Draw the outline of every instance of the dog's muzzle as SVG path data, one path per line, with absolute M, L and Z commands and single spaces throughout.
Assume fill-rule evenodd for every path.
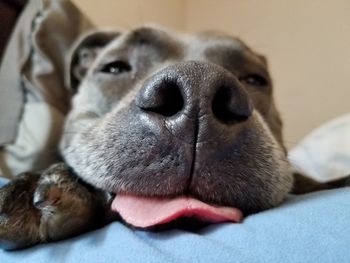
M 249 118 L 252 113 L 252 105 L 247 94 L 233 75 L 217 65 L 199 62 L 183 62 L 166 68 L 153 76 L 144 83 L 134 103 L 143 111 L 141 113 L 146 122 L 165 122 L 168 129 L 172 135 L 193 146 L 192 165 L 188 175 L 188 184 L 185 193 L 190 189 L 192 184 L 196 184 L 198 173 L 193 181 L 193 174 L 197 172 L 195 167 L 204 156 L 205 151 L 199 149 L 203 144 L 229 140 L 232 133 L 232 127 Z M 232 221 L 237 222 L 242 219 L 242 212 L 236 208 L 211 205 L 185 195 L 174 198 L 157 198 L 118 194 L 111 207 L 119 213 L 129 223 L 139 227 L 147 227 L 168 222 L 178 217 L 185 216 L 193 216 L 198 217 L 202 220 L 212 222 Z M 223 149 L 218 146 L 216 150 L 219 154 Z M 157 125 L 152 126 L 157 129 Z
M 247 214 L 273 207 L 284 199 L 291 186 L 291 175 L 284 151 L 275 138 L 262 114 L 257 109 L 249 90 L 233 73 L 216 64 L 200 61 L 187 61 L 173 64 L 150 74 L 139 86 L 135 86 L 121 104 L 113 107 L 110 112 L 98 119 L 93 119 L 87 129 L 78 133 L 63 150 L 65 160 L 85 181 L 99 188 L 117 194 L 111 208 L 118 212 L 127 222 L 136 226 L 145 227 L 165 223 L 181 216 L 192 216 L 212 222 L 231 221 L 240 221 L 243 213 Z

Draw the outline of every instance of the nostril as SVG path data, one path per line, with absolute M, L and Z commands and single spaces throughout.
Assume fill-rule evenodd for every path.
M 252 107 L 247 95 L 236 87 L 232 86 L 221 86 L 218 90 L 213 99 L 212 104 L 212 111 L 215 117 L 221 121 L 226 123 L 230 123 L 247 119 L 251 115 L 252 111 Z
M 160 114 L 161 115 L 169 117 L 174 115 L 182 110 L 184 106 L 184 102 L 183 97 L 181 93 L 180 88 L 177 83 L 172 81 L 164 80 L 159 83 L 149 86 L 142 92 L 141 99 L 141 103 L 138 103 L 140 108 L 144 110 Z

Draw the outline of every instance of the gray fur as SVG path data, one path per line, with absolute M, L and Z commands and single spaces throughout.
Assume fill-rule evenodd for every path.
M 73 107 L 68 117 L 61 145 L 61 151 L 65 160 L 83 180 L 99 188 L 116 193 L 124 192 L 142 195 L 159 196 L 173 196 L 183 194 L 193 195 L 204 201 L 238 207 L 247 212 L 254 212 L 274 206 L 281 202 L 292 187 L 292 176 L 282 143 L 281 122 L 275 107 L 272 94 L 272 85 L 265 60 L 250 49 L 238 39 L 217 33 L 206 33 L 194 35 L 180 35 L 157 29 L 143 28 L 126 33 L 122 33 L 101 48 L 99 53 L 78 86 L 78 91 L 73 100 Z M 182 92 L 185 102 L 184 111 L 174 116 L 165 117 L 152 113 L 144 112 L 138 105 L 139 98 L 147 85 L 156 85 L 157 81 L 163 81 L 164 75 L 173 81 L 181 82 Z M 246 120 L 233 124 L 222 123 L 213 117 L 211 111 L 211 100 L 199 99 L 213 96 L 218 82 L 230 81 L 242 98 L 253 105 L 253 113 Z M 116 75 L 101 73 L 100 69 L 106 64 L 116 60 L 127 61 L 132 66 L 132 71 Z M 268 80 L 268 84 L 262 87 L 255 87 L 239 80 L 250 74 L 260 74 Z

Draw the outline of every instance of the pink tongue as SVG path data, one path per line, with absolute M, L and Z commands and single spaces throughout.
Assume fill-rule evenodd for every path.
M 242 213 L 239 209 L 231 207 L 221 207 L 207 204 L 193 198 L 182 196 L 172 199 L 165 199 L 144 197 L 129 195 L 118 194 L 112 202 L 112 210 L 119 213 L 122 218 L 128 223 L 136 227 L 144 228 L 169 222 L 177 218 L 185 216 L 186 217 L 191 217 L 193 216 L 207 222 L 217 223 L 227 221 L 240 222 L 243 216 Z

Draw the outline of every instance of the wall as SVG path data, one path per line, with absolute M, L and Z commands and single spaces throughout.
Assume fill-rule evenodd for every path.
M 100 26 L 114 26 L 120 28 L 128 29 L 147 23 L 157 23 L 170 28 L 178 30 L 183 30 L 185 25 L 185 0 L 73 0 L 81 10 L 89 16 L 93 22 Z
M 322 0 L 316 1 L 294 0 L 194 0 L 130 0 L 126 1 L 112 0 L 74 0 L 98 25 L 111 25 L 128 28 L 147 22 L 155 22 L 175 29 L 187 31 L 195 31 L 209 29 L 221 30 L 238 36 L 244 40 L 251 46 L 268 57 L 271 71 L 274 78 L 276 99 L 285 123 L 285 139 L 287 146 L 291 147 L 312 129 L 326 121 L 342 114 L 350 111 L 350 0 Z

